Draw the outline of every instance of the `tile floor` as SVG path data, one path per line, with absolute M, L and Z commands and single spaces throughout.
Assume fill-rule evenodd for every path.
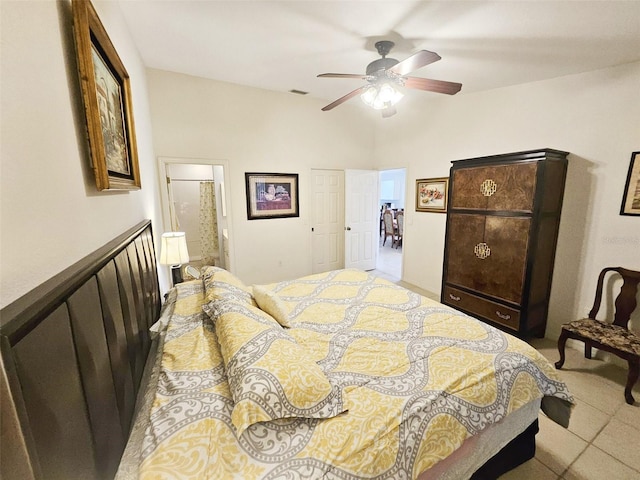
M 378 257 L 376 267 L 376 272 L 381 276 L 389 277 L 390 281 L 395 281 L 401 278 L 402 250 L 402 245 L 398 248 L 391 246 L 391 239 L 389 238 L 384 246 L 382 244 L 382 239 L 381 239 L 378 252 Z
M 627 371 L 623 368 L 597 359 L 585 360 L 582 350 L 567 348 L 565 365 L 559 372 L 560 378 L 566 382 L 576 401 L 568 430 L 561 427 L 541 413 L 539 418 L 540 430 L 536 438 L 537 449 L 535 458 L 499 478 L 504 480 L 640 480 L 640 382 L 634 388 L 635 405 L 631 406 L 625 403 L 623 394 Z M 388 245 L 380 248 L 377 268 L 374 272 L 379 275 L 425 296 L 439 300 L 437 295 L 401 281 L 400 274 L 401 249 L 391 249 Z M 547 339 L 534 339 L 530 343 L 553 363 L 559 359 L 555 341 Z

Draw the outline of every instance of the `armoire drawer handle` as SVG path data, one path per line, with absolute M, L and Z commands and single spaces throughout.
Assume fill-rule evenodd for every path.
M 461 300 L 461 297 L 453 295 L 454 294 L 449 293 L 449 295 L 450 299 L 456 301 L 456 302 Z
M 502 314 L 498 311 L 495 312 L 498 317 L 504 320 L 508 320 L 512 317 L 508 314 Z
M 485 179 L 481 184 L 480 189 L 482 194 L 487 197 L 492 196 L 496 191 L 497 190 L 497 186 L 496 182 L 491 179 Z
M 486 243 L 482 242 L 483 243 L 478 243 L 474 248 L 474 252 L 477 258 L 481 259 L 485 259 L 490 256 L 491 252 L 490 248 Z

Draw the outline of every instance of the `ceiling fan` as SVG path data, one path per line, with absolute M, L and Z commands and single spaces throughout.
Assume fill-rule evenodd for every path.
M 364 102 L 375 109 L 382 110 L 382 116 L 386 118 L 396 114 L 395 103 L 404 95 L 396 89 L 395 85 L 413 89 L 423 90 L 452 95 L 460 91 L 463 84 L 452 82 L 407 76 L 408 73 L 440 60 L 441 58 L 438 54 L 427 50 L 421 50 L 401 62 L 387 56 L 395 44 L 391 41 L 383 40 L 375 43 L 375 47 L 382 58 L 372 62 L 367 66 L 365 75 L 353 74 L 326 73 L 318 75 L 318 77 L 334 78 L 356 78 L 366 80 L 367 83 L 322 108 L 322 112 L 330 110 L 359 94 Z

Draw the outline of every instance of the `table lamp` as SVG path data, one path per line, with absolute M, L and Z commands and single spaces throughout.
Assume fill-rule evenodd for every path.
M 167 232 L 162 235 L 160 262 L 162 265 L 171 265 L 172 280 L 174 285 L 183 281 L 181 269 L 183 263 L 189 262 L 189 256 L 187 248 L 186 237 L 184 232 Z

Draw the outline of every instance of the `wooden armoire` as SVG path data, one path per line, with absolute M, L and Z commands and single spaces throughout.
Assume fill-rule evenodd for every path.
M 523 338 L 532 336 L 543 337 L 545 332 L 558 231 L 567 167 L 567 152 L 548 149 L 536 150 L 454 161 L 451 168 L 444 259 L 441 302 Z

